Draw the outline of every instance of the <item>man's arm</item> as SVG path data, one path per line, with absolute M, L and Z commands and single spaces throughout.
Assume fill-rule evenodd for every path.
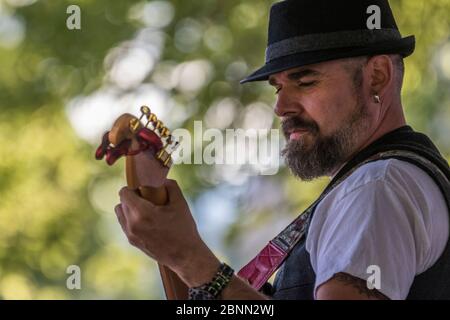
M 251 287 L 241 279 L 235 275 L 230 283 L 224 290 L 221 295 L 221 299 L 226 300 L 268 300 L 269 298 Z
M 335 276 L 317 288 L 316 300 L 388 300 L 389 298 L 384 295 L 379 291 L 375 289 L 369 289 L 367 285 L 367 281 L 353 276 L 346 273 L 337 273 Z M 195 261 L 201 265 L 192 264 L 190 267 L 184 267 L 185 274 L 180 274 L 184 281 L 191 287 L 199 286 L 211 280 L 217 270 L 220 263 L 211 252 L 201 256 L 205 259 Z M 258 292 L 237 276 L 233 276 L 232 280 L 222 293 L 221 298 L 225 300 L 237 300 L 242 299 L 251 300 L 268 299 L 270 298 Z
M 334 277 L 321 285 L 317 289 L 316 296 L 317 300 L 387 300 L 388 298 L 376 289 L 368 289 L 366 281 L 350 275 L 346 273 L 337 273 Z
M 172 269 L 190 287 L 196 287 L 211 281 L 219 268 L 220 262 L 204 242 L 199 235 L 189 209 L 179 188 L 175 181 L 168 181 L 167 187 L 170 201 L 167 206 L 156 206 L 141 198 L 133 191 L 127 188 L 122 189 L 120 193 L 122 203 L 115 208 L 120 223 L 131 244 L 137 247 L 153 258 Z M 375 290 L 368 290 L 365 281 L 348 275 L 344 273 L 338 273 L 330 280 L 319 287 L 317 293 L 317 299 L 387 299 L 382 294 Z M 237 276 L 233 276 L 231 281 L 221 294 L 221 298 L 227 300 L 250 299 L 269 299 Z

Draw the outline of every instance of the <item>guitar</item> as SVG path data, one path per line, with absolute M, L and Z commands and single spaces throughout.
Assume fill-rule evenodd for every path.
M 101 145 L 97 148 L 95 156 L 98 161 L 105 158 L 108 165 L 112 165 L 122 156 L 126 156 L 126 178 L 128 187 L 137 191 L 139 195 L 157 205 L 165 205 L 168 199 L 168 195 L 164 185 L 168 172 L 172 164 L 171 154 L 179 146 L 179 141 L 175 141 L 170 131 L 151 111 L 149 107 L 143 105 L 140 110 L 142 115 L 138 118 L 126 112 L 116 119 L 111 129 L 103 135 Z M 163 265 L 158 264 L 161 277 L 167 300 L 177 300 L 188 299 L 188 287 L 171 269 Z M 140 121 L 146 119 L 145 125 Z

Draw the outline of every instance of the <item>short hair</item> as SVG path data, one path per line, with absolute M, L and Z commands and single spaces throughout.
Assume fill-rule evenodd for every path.
M 368 60 L 374 56 L 363 56 L 361 57 L 349 58 L 345 59 L 344 65 L 344 69 L 348 71 L 352 77 L 355 88 L 361 88 L 363 79 L 362 72 L 363 66 L 367 64 Z M 400 94 L 402 88 L 405 69 L 404 60 L 402 56 L 398 54 L 393 54 L 389 56 L 396 71 L 395 74 L 395 83 L 399 93 Z
M 396 74 L 396 80 L 397 88 L 401 91 L 403 84 L 404 74 L 405 70 L 404 59 L 401 55 L 397 54 L 393 55 L 390 55 L 390 56 L 392 60 L 393 64 L 397 71 Z

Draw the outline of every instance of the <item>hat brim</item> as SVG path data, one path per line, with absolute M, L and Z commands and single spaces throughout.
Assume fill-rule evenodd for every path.
M 290 69 L 307 65 L 333 60 L 360 56 L 382 54 L 401 54 L 404 58 L 410 55 L 414 52 L 415 46 L 415 36 L 409 36 L 398 40 L 379 43 L 370 46 L 332 49 L 299 53 L 286 56 L 273 60 L 266 64 L 261 68 L 257 70 L 244 79 L 240 81 L 241 84 L 249 82 L 269 80 L 268 79 L 270 75 Z

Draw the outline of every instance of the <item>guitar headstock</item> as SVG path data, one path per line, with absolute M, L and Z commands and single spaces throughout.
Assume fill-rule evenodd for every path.
M 121 156 L 126 156 L 126 174 L 128 186 L 134 189 L 142 187 L 157 187 L 163 184 L 167 176 L 169 169 L 172 164 L 172 159 L 171 155 L 179 145 L 179 141 L 176 142 L 170 131 L 150 110 L 148 106 L 141 106 L 141 115 L 139 118 L 127 113 L 120 116 L 114 123 L 110 131 L 106 132 L 103 136 L 101 145 L 96 150 L 96 159 L 100 160 L 105 157 L 108 165 L 113 165 Z M 140 121 L 145 120 L 145 125 Z
M 141 114 L 139 118 L 127 113 L 120 116 L 114 123 L 110 131 L 106 132 L 103 137 L 101 145 L 97 148 L 96 155 L 96 159 L 100 160 L 106 157 L 106 161 L 110 166 L 118 159 L 123 156 L 133 156 L 145 151 L 149 152 L 164 166 L 168 168 L 172 165 L 172 160 L 171 155 L 179 145 L 179 142 L 175 140 L 170 131 L 147 106 L 142 106 L 140 110 Z M 140 121 L 145 120 L 145 125 Z

